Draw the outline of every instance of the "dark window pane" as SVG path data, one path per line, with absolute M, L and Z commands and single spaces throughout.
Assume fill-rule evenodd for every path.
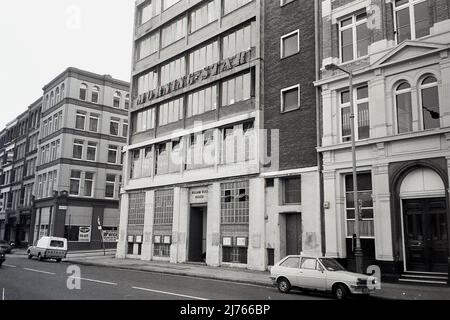
M 368 54 L 369 38 L 369 34 L 366 22 L 356 27 L 357 37 L 357 54 L 359 58 Z
M 409 8 L 407 8 L 401 10 L 397 12 L 397 35 L 398 43 L 411 39 L 410 17 Z
M 398 133 L 412 132 L 412 119 L 411 92 L 406 93 L 400 94 L 397 95 L 397 119 Z
M 414 6 L 415 24 L 416 38 L 419 38 L 430 34 L 430 16 L 428 6 L 428 1 L 425 1 Z
M 439 104 L 438 87 L 436 86 L 430 88 L 422 89 L 422 100 L 424 129 L 440 128 L 440 115 Z
M 350 137 L 351 135 L 351 131 L 350 112 L 350 107 L 346 107 L 341 109 L 342 125 L 342 135 L 343 139 L 346 137 Z
M 299 95 L 298 87 L 294 89 L 283 92 L 283 100 L 284 104 L 283 107 L 283 111 L 288 111 L 297 109 L 299 106 L 299 98 L 298 93 Z
M 298 45 L 299 43 L 298 34 L 294 34 L 283 39 L 283 57 L 286 57 L 294 54 L 298 52 Z
M 359 139 L 366 139 L 370 137 L 370 128 L 369 109 L 369 105 L 368 103 L 358 104 L 358 129 Z
M 284 193 L 285 191 L 284 197 L 285 203 L 290 204 L 297 204 L 301 203 L 301 180 L 300 176 L 295 178 L 288 178 L 284 179 Z

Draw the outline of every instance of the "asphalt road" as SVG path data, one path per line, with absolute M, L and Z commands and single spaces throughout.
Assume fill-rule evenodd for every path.
M 70 264 L 47 261 L 28 260 L 26 256 L 7 255 L 7 259 L 0 270 L 0 300 L 157 300 L 316 300 L 327 299 L 331 297 L 320 295 L 304 294 L 300 292 L 293 292 L 288 295 L 281 294 L 274 288 L 223 281 L 154 273 L 93 266 L 75 266 L 75 272 L 79 268 L 80 274 L 74 274 Z M 81 288 L 76 288 L 79 283 Z

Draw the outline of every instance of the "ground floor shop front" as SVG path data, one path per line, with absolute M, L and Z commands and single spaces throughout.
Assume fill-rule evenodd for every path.
M 240 177 L 160 188 L 135 190 L 122 194 L 119 239 L 116 258 L 130 258 L 146 260 L 162 260 L 174 263 L 205 263 L 212 266 L 230 266 L 247 268 L 255 270 L 265 270 L 286 255 L 307 252 L 320 253 L 321 247 L 317 167 L 303 170 L 297 170 L 273 173 L 262 176 Z

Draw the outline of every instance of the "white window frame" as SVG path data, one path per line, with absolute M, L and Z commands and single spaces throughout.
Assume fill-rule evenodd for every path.
M 118 163 L 117 162 L 117 155 L 119 152 L 119 147 L 114 145 L 110 145 L 108 146 L 107 163 L 114 164 Z M 115 162 L 109 162 L 109 152 L 111 151 L 115 151 L 116 155 L 115 160 Z
M 110 199 L 114 199 L 116 195 L 116 184 L 117 176 L 116 174 L 108 173 L 106 174 L 105 183 L 105 198 Z M 113 185 L 113 197 L 108 197 L 106 194 L 107 186 L 109 185 Z M 114 182 L 110 181 L 108 181 L 108 175 L 114 175 Z
M 78 160 L 82 160 L 83 159 L 84 147 L 84 140 L 82 144 L 77 141 L 81 141 L 80 142 L 83 140 L 76 139 L 75 138 L 73 142 L 72 155 L 72 159 Z M 75 146 L 81 146 L 81 157 L 79 158 L 75 158 L 74 149 Z
M 394 14 L 393 21 L 394 19 L 394 24 L 395 40 L 397 44 L 399 44 L 398 37 L 398 31 L 397 12 L 407 8 L 409 9 L 410 23 L 411 39 L 409 40 L 417 40 L 416 33 L 415 25 L 416 23 L 414 6 L 420 3 L 428 1 L 429 0 L 408 0 L 408 3 L 405 4 L 400 6 L 396 7 L 395 2 L 395 0 L 392 0 L 392 2 Z
M 69 191 L 69 195 L 74 196 L 80 196 L 81 188 L 81 182 L 82 172 L 79 170 L 71 170 L 70 175 Z M 78 181 L 78 194 L 72 194 L 70 193 L 71 191 L 70 185 L 73 179 Z M 72 177 L 72 172 L 74 171 L 79 172 L 81 177 L 77 178 Z
M 359 116 L 358 109 L 358 105 L 364 103 L 369 103 L 369 116 L 370 114 L 370 88 L 367 83 L 353 87 L 354 92 L 349 96 L 354 102 L 354 111 L 355 115 L 354 120 L 355 136 L 355 140 L 358 141 L 360 140 L 359 136 L 358 117 Z M 339 133 L 341 142 L 344 143 L 351 142 L 351 140 L 347 141 L 344 141 L 344 136 L 342 136 L 342 109 L 346 108 L 346 107 L 350 108 L 350 101 L 346 103 L 342 103 L 341 96 L 343 92 L 349 91 L 348 88 L 338 92 L 339 116 Z M 358 89 L 367 86 L 369 91 L 368 97 L 363 99 L 358 100 L 357 97 Z M 369 128 L 370 131 L 370 125 Z M 370 139 L 370 134 L 369 137 Z
M 120 136 L 120 121 L 115 120 L 111 119 L 110 120 L 109 134 L 112 136 Z M 116 123 L 117 125 L 117 135 L 112 134 L 111 131 L 111 125 L 112 123 Z
M 299 110 L 301 107 L 301 91 L 300 84 L 297 84 L 290 87 L 285 88 L 280 90 L 280 103 L 281 101 L 280 112 L 283 113 L 287 113 L 292 111 Z M 298 104 L 296 109 L 284 111 L 284 94 L 286 91 L 290 91 L 294 89 L 297 89 L 298 91 Z
M 423 90 L 431 88 L 436 87 L 438 91 L 439 107 L 439 112 L 442 118 L 442 102 L 440 95 L 440 91 L 439 80 L 435 74 L 430 73 L 421 77 L 418 86 L 418 93 L 420 105 L 419 104 L 420 126 L 422 131 L 427 130 L 435 130 L 436 128 L 429 129 L 425 129 L 424 117 L 423 112 Z M 436 81 L 436 82 L 429 84 L 423 84 L 423 83 L 428 77 L 432 77 L 437 80 Z M 438 121 L 440 122 L 439 127 L 439 129 L 442 125 L 441 119 Z
M 95 172 L 84 172 L 83 187 L 83 197 L 91 198 L 94 196 L 95 182 Z M 90 195 L 86 195 L 86 181 L 90 181 L 92 182 L 91 191 Z M 87 179 L 87 174 L 92 174 L 92 179 Z
M 76 113 L 75 124 L 75 129 L 81 130 L 85 130 L 86 128 L 86 114 L 78 112 Z M 84 121 L 83 119 L 83 129 L 79 128 L 77 128 L 77 118 L 79 117 L 83 117 Z
M 87 146 L 86 157 L 86 161 L 95 162 L 97 161 L 97 156 L 98 144 L 97 142 L 89 141 L 88 140 Z M 89 149 L 95 149 L 94 158 L 94 160 L 92 160 L 88 159 Z
M 280 37 L 280 59 L 282 59 L 287 58 L 299 53 L 300 51 L 300 30 L 298 29 L 296 30 L 291 32 Z M 288 38 L 296 34 L 297 36 L 297 52 L 287 56 L 285 54 L 284 39 Z
M 93 132 L 98 132 L 99 130 L 100 120 L 99 116 L 94 115 L 91 114 L 90 116 L 89 114 L 89 118 L 88 131 Z M 92 119 L 96 119 L 97 121 L 97 129 L 96 131 L 92 131 L 90 126 L 91 122 Z
M 339 32 L 339 58 L 341 63 L 346 63 L 367 57 L 369 54 L 359 57 L 358 56 L 358 50 L 357 43 L 358 45 L 357 31 L 357 27 L 362 24 L 368 24 L 368 17 L 367 13 L 365 9 L 353 13 L 349 16 L 342 17 L 338 20 Z M 353 55 L 353 59 L 343 62 L 342 45 L 342 32 L 349 29 L 352 29 L 352 35 Z M 352 22 L 349 26 L 342 27 L 342 22 L 350 18 L 352 18 Z M 361 13 L 366 13 L 366 18 L 358 22 L 356 19 L 358 15 L 363 14 Z

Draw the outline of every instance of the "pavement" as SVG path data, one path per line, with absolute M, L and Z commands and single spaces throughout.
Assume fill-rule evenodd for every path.
M 173 264 L 165 262 L 124 259 L 116 259 L 111 250 L 105 257 L 102 250 L 87 254 L 82 252 L 75 252 L 69 253 L 63 263 L 83 266 L 102 267 L 112 269 L 131 270 L 156 274 L 172 275 L 194 277 L 194 278 L 227 281 L 236 283 L 261 286 L 271 288 L 273 287 L 269 276 L 270 272 L 255 271 L 246 269 L 222 267 L 213 267 L 200 264 Z M 450 300 L 450 287 L 446 286 L 433 286 L 397 283 L 381 282 L 381 289 L 375 291 L 372 296 L 379 299 L 400 300 Z M 20 255 L 26 253 L 20 252 L 14 253 Z

